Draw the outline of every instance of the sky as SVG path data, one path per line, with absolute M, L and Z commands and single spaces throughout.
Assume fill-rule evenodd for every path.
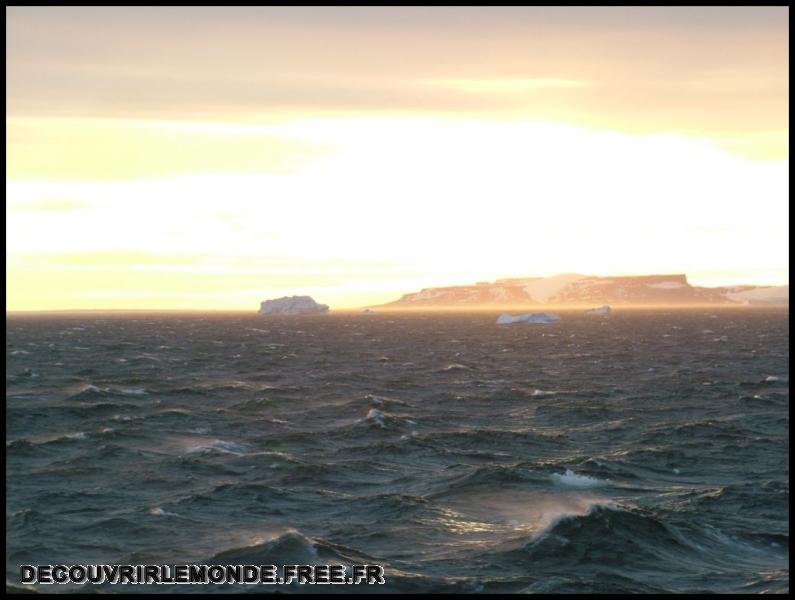
M 788 7 L 436 7 L 15 7 L 6 9 L 7 310 L 133 308 L 255 310 L 262 299 L 305 293 L 335 309 L 384 303 L 424 287 L 567 272 L 606 275 L 685 273 L 695 285 L 788 283 Z

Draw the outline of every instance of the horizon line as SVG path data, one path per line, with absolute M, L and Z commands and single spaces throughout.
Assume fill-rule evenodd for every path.
M 331 314 L 358 313 L 366 309 L 376 309 L 384 313 L 428 313 L 451 312 L 488 312 L 532 310 L 582 311 L 599 303 L 590 304 L 545 304 L 467 305 L 463 306 L 451 305 L 407 307 L 393 307 L 376 305 L 353 307 L 330 308 L 328 312 L 305 315 L 260 315 L 256 309 L 190 308 L 91 308 L 69 309 L 34 309 L 6 310 L 6 317 L 16 315 L 95 313 L 169 313 L 236 314 L 271 317 L 276 316 L 327 316 Z M 724 304 L 702 303 L 686 303 L 610 304 L 610 308 L 618 308 L 623 310 L 666 309 L 763 309 L 789 309 L 789 302 L 776 303 L 728 303 Z

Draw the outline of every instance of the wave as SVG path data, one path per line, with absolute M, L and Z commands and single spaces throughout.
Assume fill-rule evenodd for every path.
M 312 564 L 319 561 L 317 542 L 295 530 L 290 530 L 269 540 L 242 547 L 225 550 L 214 555 L 208 560 L 208 564 Z
M 346 564 L 373 562 L 371 558 L 356 551 L 320 538 L 310 537 L 295 529 L 289 529 L 269 539 L 258 541 L 251 545 L 228 549 L 215 554 L 206 561 L 207 564 Z
M 433 501 L 424 497 L 414 495 L 407 493 L 395 492 L 357 496 L 345 500 L 343 508 L 344 514 L 355 516 L 355 519 L 365 519 L 371 522 L 384 522 L 393 520 L 403 524 L 406 518 L 418 512 L 431 511 L 437 510 Z
M 360 400 L 358 399 L 347 403 L 352 405 L 365 404 L 377 406 L 378 408 L 413 407 L 413 405 L 401 399 L 374 394 L 367 394 Z
M 167 511 L 160 507 L 154 506 L 156 507 L 150 507 L 146 512 L 151 515 L 156 516 L 164 516 L 177 517 L 181 517 L 182 515 L 172 512 Z
M 45 446 L 50 445 L 56 445 L 79 442 L 87 440 L 89 436 L 86 432 L 80 431 L 76 432 L 72 432 L 66 433 L 47 439 L 37 442 L 32 442 L 33 444 Z
M 209 442 L 189 447 L 184 453 L 185 455 L 208 454 L 229 454 L 237 456 L 244 456 L 247 452 L 247 448 L 239 443 L 221 440 L 214 440 Z
M 542 578 L 525 588 L 518 590 L 519 593 L 528 594 L 633 594 L 672 594 L 676 591 L 670 587 L 659 585 L 651 585 L 646 581 L 647 577 L 629 577 L 617 573 L 603 572 L 580 574 L 575 571 L 565 575 L 557 575 Z
M 557 483 L 564 486 L 578 488 L 590 488 L 602 486 L 609 484 L 609 482 L 585 475 L 580 475 L 575 473 L 569 469 L 567 469 L 564 474 L 554 474 L 550 477 Z
M 536 416 L 565 423 L 575 420 L 579 421 L 586 420 L 596 420 L 603 421 L 610 418 L 610 409 L 604 405 L 588 405 L 565 403 L 556 403 L 552 404 L 539 404 L 534 411 Z
M 476 368 L 465 365 L 458 363 L 451 363 L 439 370 L 440 372 L 463 371 L 468 371 L 473 370 Z
M 725 419 L 703 419 L 682 423 L 678 422 L 672 423 L 663 423 L 653 427 L 645 434 L 643 442 L 662 442 L 669 446 L 673 440 L 680 440 L 688 442 L 697 442 L 695 447 L 703 447 L 704 443 L 729 440 L 740 441 L 748 439 L 750 434 L 748 429 L 740 421 Z
M 416 438 L 418 442 L 438 446 L 446 450 L 452 450 L 509 451 L 514 452 L 528 447 L 541 448 L 554 444 L 559 444 L 566 439 L 562 434 L 555 432 L 546 432 L 506 429 L 476 428 L 470 429 L 440 431 L 417 434 Z
M 274 486 L 258 483 L 238 483 L 223 483 L 198 491 L 189 494 L 176 500 L 176 504 L 182 506 L 222 506 L 231 503 L 236 506 L 248 506 L 252 507 L 267 506 L 271 503 L 280 500 L 288 499 L 290 495 L 282 486 Z
M 527 484 L 533 483 L 540 484 L 548 480 L 544 474 L 534 470 L 525 464 L 510 464 L 506 465 L 488 464 L 470 469 L 463 473 L 457 473 L 440 478 L 434 487 L 435 491 L 426 497 L 435 498 L 478 488 L 499 489 L 509 485 L 522 483 Z
M 67 398 L 71 400 L 81 400 L 85 398 L 103 398 L 111 394 L 110 388 L 102 388 L 92 384 L 88 383 L 80 386 L 77 390 L 70 393 Z
M 189 385 L 183 385 L 167 390 L 171 393 L 200 395 L 204 396 L 221 392 L 260 392 L 293 391 L 298 388 L 287 386 L 281 386 L 265 383 L 237 380 L 209 380 L 203 381 Z
M 42 445 L 31 441 L 26 438 L 18 438 L 18 439 L 6 441 L 6 451 L 9 456 L 35 456 L 40 454 L 43 449 Z
M 557 395 L 562 392 L 555 390 L 548 390 L 534 389 L 531 395 L 532 397 L 547 396 L 553 396 Z
M 8 530 L 22 528 L 36 527 L 45 521 L 45 515 L 34 509 L 25 508 L 6 515 L 6 526 Z
M 768 515 L 770 519 L 778 522 L 781 515 L 788 514 L 789 500 L 789 485 L 785 482 L 765 481 L 760 483 L 730 484 L 699 491 L 686 500 L 692 505 L 691 509 L 701 508 L 710 510 L 717 509 L 730 509 L 733 513 L 763 510 L 763 515 Z
M 566 514 L 559 516 L 521 548 L 503 553 L 502 557 L 508 560 L 539 564 L 554 562 L 561 568 L 584 561 L 598 561 L 603 568 L 620 567 L 639 562 L 654 564 L 660 560 L 687 561 L 685 554 L 692 552 L 693 548 L 679 532 L 656 518 L 653 514 L 638 508 L 608 502 L 592 504 L 584 515 Z
M 67 395 L 67 399 L 72 400 L 81 400 L 99 398 L 105 398 L 115 396 L 136 397 L 140 397 L 148 395 L 148 391 L 143 388 L 102 387 L 92 384 L 84 384 L 72 389 Z
M 250 316 L 87 319 L 92 330 L 47 346 L 69 322 L 54 318 L 10 322 L 10 340 L 31 355 L 9 355 L 7 564 L 38 563 L 53 556 L 128 557 L 127 562 L 344 563 L 377 563 L 387 567 L 386 592 L 563 593 L 786 591 L 788 586 L 789 504 L 787 437 L 789 429 L 786 315 L 768 322 L 735 315 L 735 328 L 681 311 L 657 313 L 642 319 L 628 313 L 605 328 L 577 315 L 557 338 L 493 335 L 493 318 L 401 316 L 362 324 L 343 315 L 301 328 L 269 326 Z M 35 380 L 23 376 L 25 366 L 41 373 Z M 72 352 L 70 340 L 93 351 Z M 726 344 L 712 343 L 710 338 L 730 334 Z M 660 354 L 660 334 L 672 334 Z M 330 591 L 307 586 L 283 591 Z
M 405 416 L 400 416 L 375 408 L 371 408 L 364 417 L 360 419 L 353 424 L 354 429 L 362 428 L 387 430 L 404 430 L 416 425 L 416 421 Z M 343 432 L 349 428 L 343 427 L 341 431 Z
M 104 402 L 82 402 L 78 404 L 68 405 L 60 404 L 47 406 L 46 410 L 60 412 L 82 418 L 90 418 L 99 416 L 103 416 L 107 414 L 122 411 L 133 411 L 139 409 L 134 405 L 123 402 L 102 401 Z

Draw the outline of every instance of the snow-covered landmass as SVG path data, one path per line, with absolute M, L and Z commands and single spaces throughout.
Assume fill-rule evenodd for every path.
M 290 315 L 313 314 L 327 313 L 329 309 L 328 305 L 316 303 L 310 296 L 288 296 L 279 298 L 262 301 L 258 315 Z
M 557 315 L 549 313 L 530 313 L 516 316 L 505 313 L 498 317 L 496 323 L 499 324 L 526 323 L 534 323 L 543 324 L 558 322 L 561 318 Z
M 648 286 L 652 288 L 661 289 L 680 289 L 685 287 L 686 283 L 679 281 L 662 281 L 664 282 L 653 283 L 649 283 Z
M 727 297 L 737 302 L 751 304 L 788 304 L 789 292 L 789 285 L 783 285 L 781 286 L 741 286 L 733 289 L 727 293 Z
M 602 305 L 602 306 L 588 310 L 585 314 L 596 315 L 603 315 L 610 314 L 611 310 L 610 305 Z
M 758 286 L 704 287 L 690 285 L 685 274 L 600 277 L 569 273 L 548 277 L 504 278 L 491 283 L 481 281 L 474 284 L 423 289 L 419 292 L 406 294 L 398 300 L 383 306 L 396 308 L 451 307 L 503 307 L 507 309 L 518 307 L 533 307 L 543 305 L 567 306 L 632 305 L 721 305 L 744 304 L 788 304 L 788 286 Z
M 529 297 L 539 302 L 544 303 L 559 293 L 563 288 L 572 283 L 587 277 L 580 274 L 561 274 L 559 275 L 532 280 L 523 286 L 525 291 Z

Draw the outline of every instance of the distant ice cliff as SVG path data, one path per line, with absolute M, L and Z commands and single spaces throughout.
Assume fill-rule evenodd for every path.
M 610 305 L 602 305 L 602 306 L 588 310 L 585 314 L 596 315 L 605 315 L 610 314 L 611 310 Z
M 293 296 L 289 297 L 285 296 L 280 298 L 267 300 L 262 302 L 258 314 L 261 315 L 289 315 L 316 314 L 327 313 L 329 309 L 328 305 L 316 303 L 310 296 Z

